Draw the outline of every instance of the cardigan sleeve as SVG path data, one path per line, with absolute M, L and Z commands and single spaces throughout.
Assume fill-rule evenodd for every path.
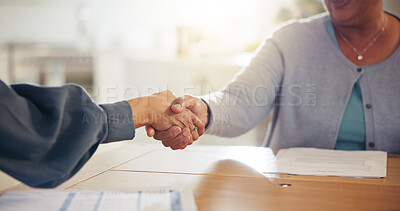
M 224 88 L 218 91 L 201 97 L 207 103 L 209 114 L 209 122 L 205 133 L 226 137 L 234 137 L 245 133 L 255 126 L 266 117 L 271 109 L 275 105 L 275 101 L 283 76 L 283 58 L 280 50 L 271 37 L 269 37 L 260 46 L 250 64 L 237 74 L 232 81 L 227 84 Z

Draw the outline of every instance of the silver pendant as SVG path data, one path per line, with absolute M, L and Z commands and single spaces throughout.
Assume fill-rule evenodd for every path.
M 363 60 L 363 56 L 362 55 L 358 55 L 357 60 L 359 61 Z

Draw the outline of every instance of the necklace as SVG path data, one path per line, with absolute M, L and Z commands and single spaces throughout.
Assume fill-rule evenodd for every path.
M 387 18 L 385 18 L 385 22 L 382 25 L 382 26 L 369 43 L 362 51 L 358 51 L 342 33 L 338 30 L 337 29 L 338 33 L 341 37 L 346 43 L 357 55 L 357 60 L 359 61 L 363 60 L 364 56 L 363 55 L 377 40 L 384 31 L 385 30 L 385 26 L 387 21 Z

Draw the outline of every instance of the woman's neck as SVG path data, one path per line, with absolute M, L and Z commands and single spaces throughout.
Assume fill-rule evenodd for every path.
M 359 48 L 363 47 L 370 42 L 379 31 L 386 28 L 387 24 L 387 19 L 388 19 L 387 15 L 382 10 L 381 12 L 373 16 L 364 19 L 352 24 L 344 25 L 332 22 L 336 32 L 340 33 L 350 41 L 355 46 Z
M 382 11 L 382 16 L 372 19 L 367 19 L 362 23 L 349 25 L 345 26 L 336 24 L 332 21 L 332 23 L 335 29 L 335 35 L 341 52 L 353 63 L 359 66 L 363 66 L 376 64 L 386 59 L 395 52 L 399 45 L 400 41 L 400 23 L 396 18 Z

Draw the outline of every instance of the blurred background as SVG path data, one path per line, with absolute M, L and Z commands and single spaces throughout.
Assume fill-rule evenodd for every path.
M 221 88 L 244 66 L 249 63 L 253 52 L 267 34 L 276 26 L 290 19 L 307 17 L 324 11 L 321 0 L 198 0 L 78 0 L 0 0 L 0 78 L 7 83 L 27 82 L 49 86 L 58 86 L 67 83 L 76 83 L 86 88 L 96 102 L 102 103 L 142 96 L 170 88 L 178 96 L 185 94 L 203 95 Z M 242 136 L 234 139 L 229 139 L 205 135 L 194 144 L 221 145 L 249 145 L 258 146 L 263 142 L 268 120 L 266 119 L 255 128 Z M 385 9 L 398 15 L 400 14 L 400 0 L 384 0 Z M 139 129 L 135 142 L 147 142 L 151 141 L 145 134 L 144 129 Z

